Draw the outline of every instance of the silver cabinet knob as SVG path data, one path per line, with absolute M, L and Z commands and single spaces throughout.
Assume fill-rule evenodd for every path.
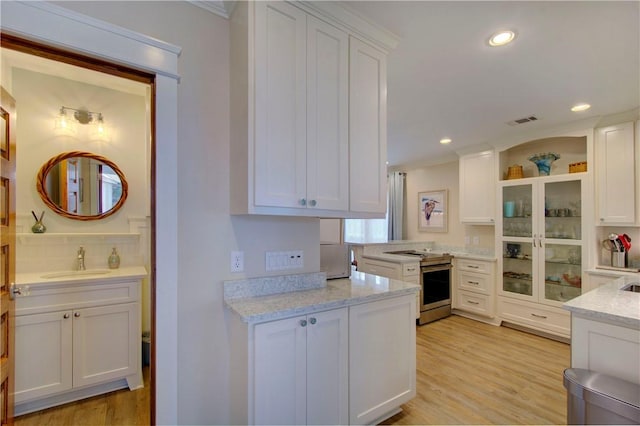
M 75 318 L 80 317 L 80 313 L 79 312 L 75 312 L 74 315 Z
M 302 198 L 301 200 L 300 198 L 299 204 L 303 206 L 305 206 L 307 203 L 306 199 Z
M 63 316 L 64 319 L 68 319 L 69 318 L 69 314 L 67 313 L 66 312 Z
M 317 321 L 315 317 L 311 317 L 313 318 L 309 318 L 311 319 L 309 320 L 312 325 L 316 324 Z
M 309 204 L 311 205 L 309 206 L 315 207 L 317 205 L 317 201 L 315 200 L 310 200 Z
M 17 294 L 18 295 L 22 295 L 22 291 L 20 287 L 16 287 L 15 283 L 11 283 L 10 285 L 9 296 L 11 300 L 14 300 Z
M 307 325 L 307 320 L 303 320 L 305 319 L 301 320 L 300 319 L 300 324 L 302 327 L 306 327 Z

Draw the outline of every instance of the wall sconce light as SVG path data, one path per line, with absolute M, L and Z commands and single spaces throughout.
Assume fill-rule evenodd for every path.
M 55 121 L 54 128 L 58 134 L 75 135 L 77 132 L 77 127 L 76 122 L 84 125 L 91 124 L 91 129 L 89 132 L 89 138 L 92 140 L 97 140 L 108 141 L 108 134 L 102 113 L 89 111 L 85 108 L 78 109 L 62 106 L 59 114 Z M 72 110 L 74 120 L 70 119 L 69 114 Z

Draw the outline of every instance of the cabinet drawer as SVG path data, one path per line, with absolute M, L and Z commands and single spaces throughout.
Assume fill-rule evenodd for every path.
M 548 307 L 517 300 L 500 297 L 498 302 L 499 316 L 505 321 L 512 322 L 520 325 L 566 337 L 570 337 L 570 316 L 569 312 L 564 311 L 559 308 Z
M 490 276 L 477 273 L 467 272 L 458 272 L 458 289 L 464 290 L 486 294 L 491 294 L 493 287 L 493 283 Z
M 458 290 L 458 298 L 457 309 L 463 310 L 475 313 L 484 316 L 493 317 L 493 307 L 491 301 L 491 296 L 471 292 L 462 290 Z
M 139 281 L 133 280 L 113 283 L 103 283 L 51 284 L 39 284 L 29 286 L 29 290 L 16 298 L 16 315 L 22 315 L 27 314 L 80 308 L 98 305 L 107 305 L 139 301 Z
M 484 274 L 488 274 L 492 273 L 493 269 L 493 262 L 484 261 L 478 260 L 462 259 L 458 259 L 456 263 L 459 271 L 466 271 Z
M 418 263 L 408 263 L 402 265 L 402 273 L 404 277 L 416 275 L 419 275 L 420 271 L 420 267 Z
M 400 264 L 396 264 L 388 262 L 378 261 L 366 259 L 363 259 L 362 263 L 358 266 L 358 270 L 365 273 L 377 275 L 394 279 L 401 279 L 401 271 Z

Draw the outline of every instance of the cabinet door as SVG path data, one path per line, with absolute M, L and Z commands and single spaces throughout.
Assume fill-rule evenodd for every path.
M 306 198 L 306 15 L 301 10 L 284 2 L 255 2 L 255 116 L 254 201 L 257 206 L 303 207 L 302 202 Z
M 141 359 L 140 350 L 141 335 L 140 326 L 140 312 L 138 303 L 131 303 L 74 310 L 73 315 L 73 387 L 94 384 L 126 376 L 136 374 L 138 363 Z
M 638 155 L 638 146 L 640 142 L 634 140 L 634 132 L 633 121 L 623 124 L 602 128 L 597 131 L 595 156 L 596 160 L 596 171 L 598 210 L 598 220 L 600 224 L 626 224 L 633 225 L 636 221 L 636 198 L 638 193 L 637 182 L 635 178 L 636 168 L 636 159 Z
M 350 424 L 371 424 L 382 419 L 392 411 L 415 396 L 416 353 L 415 300 L 413 295 L 406 296 L 353 306 L 349 308 L 349 333 L 350 339 L 349 382 Z
M 306 424 L 306 349 L 307 321 L 305 316 L 258 324 L 254 330 L 255 339 L 254 356 L 254 419 L 253 424 Z
M 20 403 L 47 396 L 51 394 L 71 389 L 72 385 L 72 326 L 71 311 L 59 311 L 50 313 L 16 316 L 15 343 L 15 402 Z
M 483 152 L 464 156 L 460 158 L 459 167 L 460 189 L 460 221 L 464 223 L 487 224 L 494 224 L 495 220 L 495 196 L 497 179 L 495 174 L 494 151 L 485 151 Z
M 348 320 L 347 308 L 308 315 L 307 332 L 307 409 L 306 424 L 316 424 L 329 425 L 348 424 L 349 419 L 348 410 Z
M 348 37 L 345 33 L 330 25 L 309 16 L 307 20 L 307 166 L 307 207 L 314 208 L 347 211 L 349 185 L 348 142 Z
M 385 214 L 387 202 L 386 157 L 387 148 L 386 107 L 386 55 L 353 37 L 350 37 L 350 80 L 349 99 L 350 121 L 349 137 L 350 185 L 349 194 L 351 211 Z

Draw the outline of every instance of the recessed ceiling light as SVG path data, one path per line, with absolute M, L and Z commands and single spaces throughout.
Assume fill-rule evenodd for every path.
M 504 31 L 500 31 L 494 34 L 490 37 L 488 41 L 489 45 L 494 47 L 506 45 L 514 40 L 516 36 L 515 32 L 510 30 L 506 30 Z
M 577 104 L 572 107 L 571 110 L 573 112 L 579 112 L 587 110 L 591 107 L 591 105 L 586 103 L 580 103 L 582 104 Z
M 444 138 L 440 140 L 440 143 L 443 144 L 448 144 L 452 142 L 453 141 L 449 138 Z

